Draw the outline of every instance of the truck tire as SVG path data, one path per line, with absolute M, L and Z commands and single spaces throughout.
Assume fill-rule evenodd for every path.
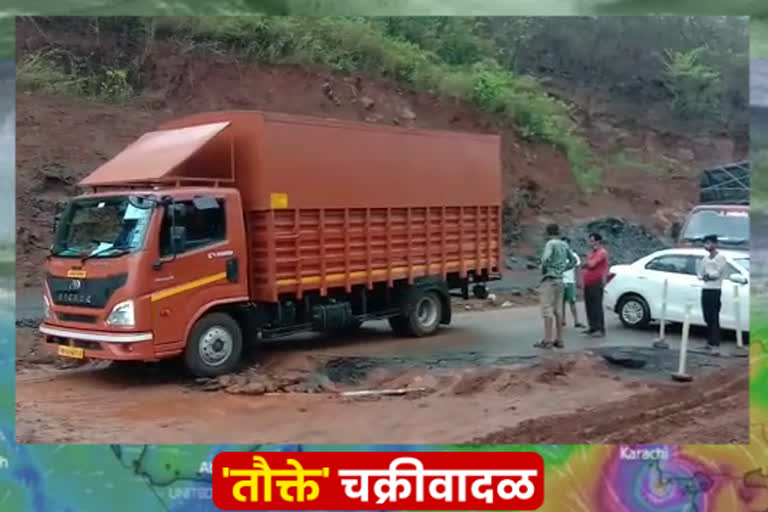
M 388 317 L 388 322 L 390 326 L 394 333 L 398 336 L 404 337 L 410 335 L 408 324 L 408 318 L 403 316 Z
M 418 296 L 414 301 L 407 319 L 408 332 L 411 336 L 420 337 L 431 335 L 435 333 L 439 327 L 442 316 L 442 302 L 437 294 L 431 290 Z
M 486 300 L 489 296 L 489 292 L 487 288 L 484 284 L 475 284 L 472 289 L 473 296 L 478 299 L 482 300 Z
M 186 366 L 191 373 L 198 377 L 212 377 L 221 375 L 231 372 L 240 361 L 242 350 L 242 333 L 238 324 L 230 315 L 216 312 L 208 314 L 199 319 L 192 329 L 186 345 L 184 357 Z

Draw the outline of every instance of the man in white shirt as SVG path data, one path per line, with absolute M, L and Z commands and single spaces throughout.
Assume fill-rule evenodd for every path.
M 701 306 L 704 319 L 707 326 L 707 350 L 714 355 L 719 355 L 720 337 L 721 333 L 719 319 L 721 308 L 721 298 L 722 282 L 727 269 L 727 260 L 718 250 L 718 240 L 716 235 L 710 235 L 703 238 L 704 247 L 708 253 L 698 264 L 697 275 L 703 282 L 701 300 Z
M 569 248 L 576 262 L 573 268 L 564 272 L 563 274 L 564 292 L 563 315 L 562 324 L 566 326 L 565 309 L 565 304 L 569 304 L 574 322 L 574 326 L 577 328 L 581 328 L 585 326 L 578 321 L 578 313 L 576 303 L 577 294 L 576 277 L 576 269 L 580 267 L 581 261 L 577 254 L 570 248 L 570 239 L 566 237 L 563 237 L 563 241 L 569 245 Z

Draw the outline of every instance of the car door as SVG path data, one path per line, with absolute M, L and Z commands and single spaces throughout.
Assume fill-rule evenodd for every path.
M 738 305 L 740 313 L 740 327 L 742 331 L 747 331 L 749 327 L 749 278 L 748 271 L 729 261 L 726 270 L 726 277 L 723 281 L 722 287 L 720 323 L 722 328 L 732 330 L 736 330 L 736 298 L 735 291 L 738 290 Z M 747 282 L 743 284 L 734 282 L 729 278 L 735 274 L 741 275 Z
M 695 261 L 687 254 L 663 254 L 653 259 L 646 264 L 645 271 L 645 277 L 649 284 L 649 289 L 654 290 L 646 299 L 661 305 L 663 297 L 663 287 L 665 280 L 668 284 L 666 320 L 678 322 L 683 321 L 686 302 L 690 302 L 695 294 L 698 279 L 695 274 Z M 696 305 L 692 303 L 692 315 L 695 315 Z

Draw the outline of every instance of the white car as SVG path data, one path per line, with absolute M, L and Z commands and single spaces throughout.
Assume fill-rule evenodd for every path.
M 643 327 L 661 318 L 664 282 L 667 281 L 667 295 L 666 322 L 684 322 L 686 303 L 691 305 L 690 324 L 705 326 L 700 300 L 703 281 L 699 280 L 696 274 L 697 264 L 706 254 L 705 249 L 691 248 L 661 250 L 628 265 L 616 265 L 610 268 L 604 295 L 605 308 L 615 312 L 626 327 Z M 720 250 L 729 263 L 722 288 L 720 323 L 723 329 L 736 330 L 736 301 L 734 292 L 738 291 L 738 305 L 740 313 L 740 329 L 745 332 L 749 332 L 749 272 L 750 264 L 749 253 L 741 251 Z

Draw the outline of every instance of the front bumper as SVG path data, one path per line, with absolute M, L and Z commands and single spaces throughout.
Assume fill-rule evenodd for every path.
M 68 328 L 44 324 L 39 327 L 40 332 L 45 335 L 46 346 L 52 353 L 63 354 L 59 347 L 68 347 L 76 350 L 77 356 L 72 356 L 72 350 L 68 356 L 76 357 L 111 360 L 152 360 L 156 359 L 153 341 L 153 334 L 149 332 L 103 332 Z

